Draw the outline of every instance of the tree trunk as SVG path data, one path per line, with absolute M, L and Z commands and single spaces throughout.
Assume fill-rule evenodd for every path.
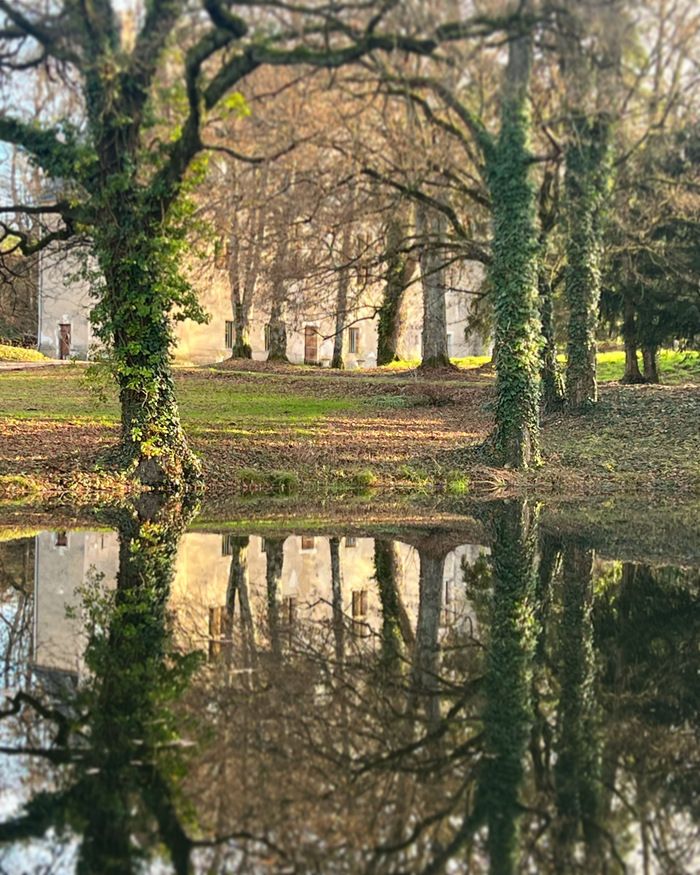
M 658 367 L 658 347 L 654 345 L 645 345 L 642 346 L 642 352 L 644 375 L 644 381 L 648 383 L 657 384 L 660 382 Z
M 244 302 L 240 295 L 240 287 L 236 284 L 231 300 L 232 302 L 234 330 L 234 344 L 231 353 L 231 359 L 252 359 L 252 349 L 250 342 L 249 322 L 250 306 Z
M 490 272 L 495 308 L 496 420 L 493 444 L 496 455 L 501 463 L 518 468 L 526 468 L 539 462 L 539 406 L 540 392 L 539 369 L 540 328 L 537 281 L 538 243 L 535 194 L 530 178 L 531 156 L 529 147 L 530 117 L 528 93 L 531 67 L 532 35 L 524 33 L 509 41 L 509 55 L 501 97 L 501 128 L 497 141 L 488 143 L 486 172 L 493 205 L 493 259 Z
M 287 297 L 287 256 L 289 245 L 289 233 L 287 216 L 283 215 L 277 242 L 275 261 L 271 274 L 271 280 L 273 285 L 269 326 L 269 345 L 267 362 L 288 362 L 286 325 L 283 319 L 283 310 Z
M 423 297 L 422 357 L 421 368 L 441 368 L 450 366 L 447 343 L 447 330 L 444 256 L 442 249 L 446 223 L 442 213 L 419 205 L 416 211 L 417 233 L 421 236 L 420 261 Z
M 349 284 L 349 269 L 344 265 L 340 270 L 338 278 L 336 305 L 336 316 L 333 355 L 331 363 L 331 367 L 335 369 L 344 369 L 343 349 L 344 345 L 345 323 L 347 316 L 347 296 Z
M 550 413 L 560 409 L 563 405 L 565 399 L 564 384 L 557 360 L 557 352 L 554 333 L 552 290 L 550 279 L 544 272 L 543 266 L 539 266 L 538 281 L 543 343 L 541 350 L 541 362 L 540 367 L 542 407 L 544 412 Z
M 283 289 L 279 294 L 276 287 L 274 294 L 270 316 L 269 329 L 269 347 L 267 361 L 288 362 L 287 349 L 287 339 L 286 324 L 282 317 L 282 310 L 284 298 L 286 295 Z
M 385 257 L 386 263 L 386 275 L 382 300 L 378 315 L 377 354 L 377 365 L 382 366 L 398 360 L 398 346 L 400 334 L 400 313 L 406 285 L 415 268 L 415 259 L 405 255 L 400 251 L 404 238 L 404 227 L 399 219 L 393 218 L 387 224 Z
M 624 308 L 624 316 L 622 329 L 625 351 L 625 370 L 621 382 L 627 384 L 640 384 L 644 382 L 644 378 L 640 372 L 637 354 L 637 349 L 638 345 L 635 318 L 635 311 L 633 303 L 629 299 L 625 299 Z
M 567 400 L 571 411 L 580 411 L 595 403 L 598 397 L 596 373 L 596 332 L 600 291 L 602 244 L 602 214 L 608 198 L 609 181 L 611 173 L 609 123 L 602 113 L 590 120 L 577 111 L 572 122 L 571 140 L 567 148 L 565 182 L 567 220 L 565 289 L 569 312 L 566 382 Z
M 347 317 L 347 303 L 350 280 L 350 269 L 352 224 L 348 218 L 343 229 L 341 248 L 341 256 L 342 262 L 339 269 L 336 302 L 336 313 L 334 345 L 331 367 L 337 369 L 344 369 L 343 352 L 345 328 Z

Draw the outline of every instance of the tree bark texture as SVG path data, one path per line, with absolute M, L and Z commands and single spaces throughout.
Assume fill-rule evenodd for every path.
M 565 187 L 567 220 L 565 289 L 569 312 L 566 381 L 567 400 L 571 411 L 580 411 L 595 403 L 598 398 L 596 368 L 596 333 L 601 283 L 602 233 L 602 217 L 607 200 L 611 174 L 609 122 L 601 113 L 590 120 L 581 113 L 576 113 L 572 122 L 571 140 L 566 151 Z
M 447 223 L 441 212 L 418 205 L 416 212 L 416 231 L 421 238 L 420 263 L 423 297 L 422 355 L 421 367 L 426 368 L 448 367 L 450 364 L 447 345 L 447 326 L 444 256 L 442 248 Z

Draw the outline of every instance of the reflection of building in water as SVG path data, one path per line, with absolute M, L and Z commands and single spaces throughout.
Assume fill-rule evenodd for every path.
M 240 617 L 240 604 L 249 611 L 251 630 L 262 645 L 268 618 L 267 561 L 268 540 L 259 536 L 241 538 L 227 534 L 187 533 L 180 540 L 169 607 L 181 642 L 189 647 L 203 648 L 213 639 L 226 636 L 223 619 L 230 610 L 232 575 L 243 567 L 244 592 L 236 595 L 236 625 Z M 104 581 L 113 587 L 118 567 L 118 543 L 116 533 L 46 532 L 36 537 L 36 596 L 34 630 L 34 666 L 79 674 L 85 642 L 80 615 L 81 590 L 92 575 L 104 575 Z M 305 535 L 284 538 L 282 571 L 274 589 L 280 626 L 288 630 L 305 622 L 330 621 L 334 615 L 330 539 Z M 341 581 L 339 600 L 344 615 L 351 620 L 354 633 L 368 637 L 382 629 L 381 603 L 375 578 L 373 538 L 339 538 Z M 444 569 L 440 618 L 443 630 L 471 620 L 462 579 L 461 561 L 473 562 L 484 549 L 466 544 L 447 554 Z M 396 582 L 402 608 L 413 630 L 418 617 L 420 560 L 416 548 L 395 541 L 399 570 Z
M 115 584 L 118 562 L 118 542 L 115 532 L 61 532 L 43 532 L 36 537 L 35 560 L 35 600 L 33 642 L 33 667 L 40 672 L 61 672 L 78 676 L 83 668 L 82 654 L 85 646 L 84 625 L 81 615 L 82 591 L 89 581 L 103 574 L 104 583 L 112 588 Z

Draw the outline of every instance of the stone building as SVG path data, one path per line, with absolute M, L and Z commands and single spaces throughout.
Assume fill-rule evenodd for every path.
M 76 278 L 82 263 L 79 251 L 50 249 L 40 255 L 38 301 L 38 348 L 46 355 L 56 358 L 89 358 L 95 341 L 89 318 L 91 300 L 87 284 Z M 183 363 L 206 364 L 229 359 L 234 341 L 234 324 L 228 279 L 224 272 L 211 270 L 206 277 L 193 280 L 200 302 L 210 317 L 206 325 L 185 321 L 175 323 L 176 346 L 175 359 Z M 287 352 L 290 362 L 329 366 L 332 358 L 337 316 L 331 303 L 306 301 L 302 286 L 290 290 L 284 317 L 287 328 Z M 353 297 L 345 318 L 343 359 L 347 369 L 376 367 L 377 347 L 377 309 L 382 288 L 376 284 Z M 470 309 L 474 298 L 464 291 L 446 291 L 448 351 L 452 358 L 482 354 L 488 350 L 478 335 L 465 336 Z M 420 281 L 414 281 L 404 294 L 399 351 L 402 359 L 416 360 L 421 358 L 422 300 Z M 253 307 L 250 316 L 250 343 L 254 360 L 265 360 L 267 356 L 269 312 L 263 307 Z M 478 287 L 481 267 L 472 263 L 465 272 L 472 277 L 471 287 Z

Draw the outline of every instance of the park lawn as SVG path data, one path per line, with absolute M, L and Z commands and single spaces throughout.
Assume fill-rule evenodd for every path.
M 337 376 L 326 371 L 253 373 L 241 370 L 177 369 L 175 380 L 184 426 L 202 460 L 208 494 L 216 500 L 265 491 L 290 492 L 292 482 L 300 494 L 369 489 L 404 490 L 444 496 L 511 493 L 524 489 L 549 500 L 580 495 L 647 494 L 700 495 L 700 386 L 690 385 L 626 386 L 610 382 L 601 386 L 601 403 L 587 416 L 556 415 L 543 419 L 544 467 L 526 474 L 492 467 L 488 455 L 478 451 L 492 429 L 494 383 L 477 374 L 444 380 L 412 374 Z M 66 484 L 83 483 L 86 501 L 90 490 L 106 494 L 120 485 L 109 482 L 107 460 L 118 439 L 118 409 L 114 395 L 100 402 L 85 384 L 85 368 L 77 365 L 0 374 L 0 478 L 7 494 L 32 500 L 32 494 L 46 494 L 45 484 L 58 484 L 67 504 L 76 500 L 75 492 L 65 492 Z M 610 368 L 620 362 L 606 352 Z
M 700 351 L 678 351 L 670 349 L 662 349 L 659 354 L 658 366 L 662 382 L 672 385 L 688 382 L 700 382 Z M 599 382 L 603 383 L 619 381 L 624 374 L 625 356 L 623 349 L 597 353 L 597 373 Z M 491 361 L 490 356 L 471 356 L 451 359 L 452 364 L 463 370 L 471 370 L 482 368 Z M 420 364 L 419 360 L 395 361 L 383 369 L 393 371 L 399 371 L 417 368 Z M 566 355 L 560 354 L 558 359 L 563 368 L 566 363 Z M 639 356 L 641 369 L 641 354 Z
M 364 402 L 355 398 L 332 397 L 290 393 L 287 386 L 280 386 L 278 391 L 263 389 L 259 382 L 254 385 L 233 379 L 219 379 L 209 371 L 181 370 L 176 373 L 176 390 L 185 426 L 200 427 L 254 424 L 261 427 L 283 424 L 290 425 L 311 424 L 325 415 L 353 410 Z M 106 425 L 116 425 L 120 418 L 115 391 L 108 391 L 104 399 L 99 399 L 86 383 L 84 367 L 78 365 L 55 369 L 37 369 L 29 371 L 11 371 L 0 375 L 0 418 L 60 421 Z
M 0 362 L 29 362 L 46 360 L 46 356 L 36 350 L 2 344 L 0 344 Z

